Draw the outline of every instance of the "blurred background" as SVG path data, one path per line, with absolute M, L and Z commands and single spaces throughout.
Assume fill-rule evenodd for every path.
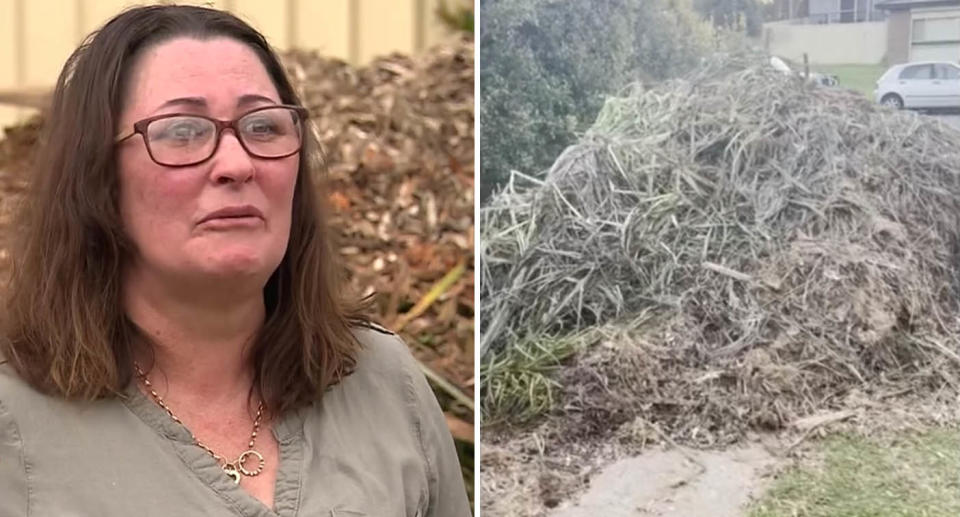
M 472 2 L 457 0 L 281 0 L 268 2 L 257 0 L 208 0 L 173 2 L 169 3 L 202 5 L 227 10 L 239 15 L 265 35 L 277 50 L 312 49 L 355 65 L 368 64 L 374 57 L 397 52 L 410 54 L 422 51 L 450 37 L 450 24 L 462 23 L 457 19 Z M 148 3 L 125 0 L 0 0 L 0 91 L 42 89 L 53 85 L 64 62 L 85 36 L 126 7 Z M 29 112 L 22 109 L 0 106 L 0 126 L 23 119 Z
M 473 331 L 474 81 L 473 2 L 467 0 L 219 0 L 200 2 L 166 2 L 209 6 L 234 12 L 263 33 L 278 52 L 306 108 L 322 146 L 329 180 L 321 194 L 332 208 L 339 250 L 347 268 L 350 289 L 375 298 L 376 320 L 401 335 L 429 378 L 456 440 L 466 485 L 472 499 L 473 477 L 474 354 Z M 121 0 L 0 0 L 0 280 L 10 268 L 8 234 L 15 208 L 31 181 L 30 162 L 44 121 L 51 90 L 66 59 L 88 34 L 126 7 L 146 3 Z

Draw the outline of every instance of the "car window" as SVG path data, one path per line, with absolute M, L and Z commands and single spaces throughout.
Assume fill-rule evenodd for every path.
M 893 66 L 888 69 L 884 73 L 877 82 L 884 82 L 897 79 L 899 75 L 902 70 L 902 66 L 896 65 L 898 66 Z
M 952 65 L 946 64 L 937 65 L 937 78 L 940 79 L 951 80 L 955 80 L 960 79 L 960 68 Z
M 928 64 L 923 65 L 916 65 L 905 67 L 901 73 L 899 79 L 933 79 L 933 66 Z

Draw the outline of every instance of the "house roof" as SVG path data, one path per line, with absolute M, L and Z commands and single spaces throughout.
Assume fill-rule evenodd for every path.
M 960 6 L 960 0 L 883 0 L 875 4 L 875 8 L 879 9 L 896 10 L 908 10 L 913 8 L 941 6 Z

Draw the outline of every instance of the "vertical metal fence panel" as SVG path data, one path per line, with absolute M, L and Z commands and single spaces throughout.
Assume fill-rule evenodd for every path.
M 274 48 L 281 49 L 286 49 L 290 47 L 290 36 L 291 28 L 288 24 L 289 19 L 287 10 L 291 7 L 289 2 L 278 0 L 267 2 L 260 0 L 232 0 L 229 10 L 243 19 L 263 34 Z
M 53 84 L 67 58 L 77 45 L 77 25 L 78 3 L 70 0 L 34 0 L 24 1 L 20 0 L 20 9 L 22 9 L 22 28 L 24 32 L 23 41 L 19 42 L 17 51 L 21 54 L 24 65 L 24 74 L 21 84 L 31 86 Z
M 361 63 L 367 62 L 379 55 L 387 54 L 395 51 L 410 52 L 414 50 L 415 38 L 414 30 L 416 25 L 414 20 L 415 0 L 363 0 L 357 2 L 359 8 L 357 29 L 359 38 L 358 58 Z
M 22 74 L 17 42 L 18 38 L 17 9 L 17 0 L 0 0 L 0 89 L 9 89 L 19 86 Z M 0 105 L 0 123 L 16 120 L 22 116 L 23 110 L 18 108 Z
M 345 0 L 330 2 L 322 2 L 314 0 L 294 0 L 295 8 L 294 27 L 295 37 L 291 43 L 293 47 L 317 50 L 325 55 L 335 56 L 345 60 L 351 61 L 350 44 L 351 25 L 350 16 L 351 11 L 350 6 L 351 0 Z

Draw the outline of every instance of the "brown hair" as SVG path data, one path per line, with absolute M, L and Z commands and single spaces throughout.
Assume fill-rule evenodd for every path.
M 35 163 L 33 186 L 21 212 L 13 271 L 8 288 L 0 353 L 27 382 L 46 392 L 70 398 L 90 399 L 118 394 L 132 380 L 131 351 L 135 339 L 144 337 L 125 314 L 121 302 L 121 270 L 135 248 L 124 233 L 118 207 L 119 187 L 114 150 L 118 116 L 124 102 L 129 72 L 143 50 L 182 35 L 197 38 L 228 37 L 247 45 L 258 55 L 285 104 L 301 105 L 279 61 L 261 34 L 230 13 L 201 7 L 164 5 L 133 8 L 118 15 L 86 39 L 68 60 L 58 80 Z M 354 369 L 358 344 L 350 327 L 367 323 L 364 302 L 344 300 L 339 263 L 333 251 L 313 177 L 320 171 L 319 145 L 311 131 L 306 131 L 295 189 L 288 251 L 264 288 L 266 320 L 253 345 L 257 381 L 265 406 L 278 413 L 319 399 L 324 390 Z

